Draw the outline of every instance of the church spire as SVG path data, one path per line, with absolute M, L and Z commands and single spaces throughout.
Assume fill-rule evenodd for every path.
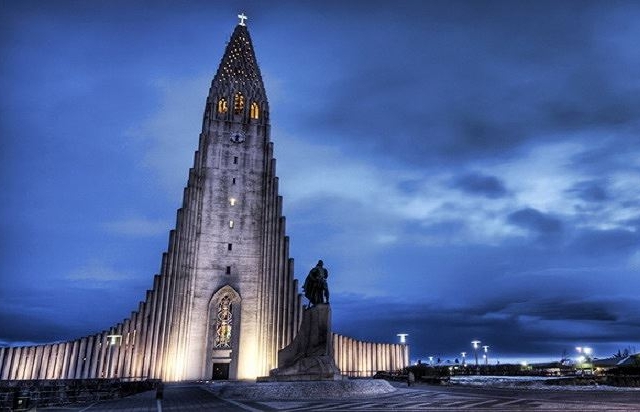
M 240 121 L 244 123 L 255 121 L 268 123 L 268 103 L 262 79 L 249 33 L 245 21 L 247 17 L 242 13 L 237 16 L 240 20 L 229 41 L 215 76 L 213 80 L 209 96 L 209 100 L 216 118 L 223 120 Z

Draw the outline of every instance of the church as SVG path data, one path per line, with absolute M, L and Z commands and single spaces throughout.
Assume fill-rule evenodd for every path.
M 252 379 L 266 375 L 277 366 L 277 351 L 288 345 L 296 335 L 305 309 L 294 274 L 293 259 L 289 257 L 289 240 L 287 236 L 270 133 L 269 105 L 252 42 L 245 21 L 247 17 L 241 14 L 211 84 L 205 106 L 199 142 L 176 219 L 175 229 L 170 231 L 167 251 L 163 254 L 159 273 L 154 276 L 152 287 L 129 317 L 102 332 L 71 341 L 24 347 L 0 347 L 0 379 L 158 378 L 167 381 L 225 379 Z M 378 370 L 398 370 L 408 365 L 408 349 L 407 345 L 364 342 L 333 334 L 334 359 L 344 375 L 370 376 Z

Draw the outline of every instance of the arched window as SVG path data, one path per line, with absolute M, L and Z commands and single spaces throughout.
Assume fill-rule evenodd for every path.
M 218 113 L 226 113 L 228 109 L 228 107 L 226 99 L 222 98 L 218 101 Z
M 241 93 L 237 93 L 234 98 L 234 113 L 237 114 L 241 114 L 244 108 L 244 97 Z
M 251 119 L 259 119 L 259 105 L 255 102 L 253 102 L 250 107 L 250 115 Z
M 216 332 L 214 344 L 214 347 L 219 348 L 231 348 L 231 340 L 233 323 L 232 314 L 232 304 L 231 297 L 225 293 L 219 301 L 217 307 L 216 328 Z

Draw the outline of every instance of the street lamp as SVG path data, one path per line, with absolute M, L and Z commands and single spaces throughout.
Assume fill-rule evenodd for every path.
M 474 340 L 470 343 L 472 343 L 474 351 L 475 361 L 476 371 L 478 368 L 478 359 L 477 350 L 481 341 L 477 340 Z
M 433 356 L 430 356 L 428 357 L 429 361 L 429 365 L 432 366 L 433 364 Z
M 468 353 L 464 352 L 461 352 L 462 360 L 462 365 L 465 366 L 466 364 L 466 354 Z
M 488 350 L 489 346 L 487 345 L 483 345 L 485 346 L 482 346 L 484 351 L 484 355 L 483 356 L 485 360 L 485 365 L 488 365 Z
M 406 333 L 398 333 L 397 336 L 399 337 L 400 343 L 401 344 L 406 344 L 406 337 L 410 335 Z
M 580 367 L 584 372 L 584 363 L 589 363 L 590 365 L 590 370 L 593 375 L 593 363 L 591 355 L 593 353 L 593 349 L 590 347 L 583 347 L 579 346 L 575 348 L 577 349 L 576 350 L 580 355 L 577 359 L 580 365 Z
M 585 354 L 586 360 L 589 364 L 590 366 L 590 370 L 592 376 L 593 374 L 593 357 L 591 356 L 593 352 L 593 349 L 589 347 L 583 347 L 583 353 Z

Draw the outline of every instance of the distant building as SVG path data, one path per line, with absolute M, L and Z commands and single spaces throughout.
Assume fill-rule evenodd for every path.
M 100 333 L 69 342 L 25 347 L 0 348 L 0 379 L 52 379 L 126 377 L 160 378 L 168 381 L 210 379 L 251 379 L 264 375 L 277 366 L 277 351 L 287 345 L 297 333 L 303 308 L 286 235 L 270 132 L 268 101 L 244 15 L 234 30 L 213 80 L 207 98 L 199 143 L 184 193 L 182 207 L 178 210 L 175 229 L 170 232 L 168 250 L 163 254 L 160 272 L 154 278 L 153 287 L 130 317 Z M 406 345 L 369 343 L 334 335 L 335 362 L 347 374 L 361 376 L 372 374 L 377 370 L 396 370 L 408 365 L 408 349 Z

